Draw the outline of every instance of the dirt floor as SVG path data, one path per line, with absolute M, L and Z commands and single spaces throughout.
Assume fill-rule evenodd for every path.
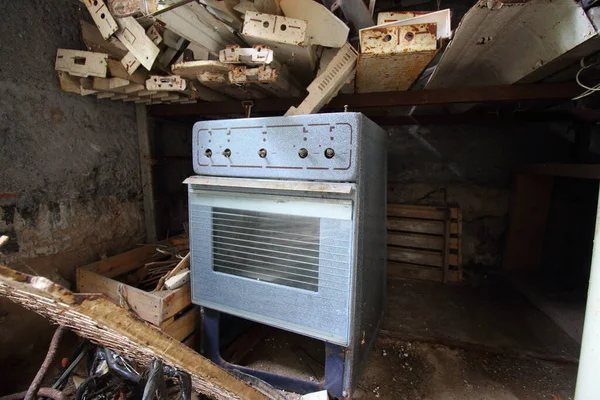
M 572 399 L 576 381 L 578 345 L 549 319 L 517 292 L 500 281 L 486 284 L 476 288 L 406 280 L 394 280 L 389 283 L 389 306 L 382 333 L 371 354 L 354 396 L 358 399 L 421 400 L 535 400 L 539 399 L 558 400 Z M 323 375 L 324 348 L 321 342 L 273 329 L 245 358 L 241 364 L 268 371 L 314 381 L 321 380 Z M 301 396 L 288 394 L 288 399 L 297 399 Z

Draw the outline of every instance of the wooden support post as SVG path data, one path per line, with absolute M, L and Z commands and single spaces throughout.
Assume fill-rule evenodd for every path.
M 153 141 L 153 122 L 148 118 L 146 106 L 143 104 L 136 104 L 136 114 L 138 135 L 140 162 L 141 179 L 143 194 L 144 211 L 147 239 L 147 243 L 155 243 L 157 240 L 156 223 L 153 175 L 152 167 Z
M 442 279 L 443 283 L 447 283 L 448 278 L 449 264 L 450 240 L 451 213 L 451 209 L 447 209 L 447 213 L 446 217 L 444 221 L 444 239 L 443 262 L 443 272 Z

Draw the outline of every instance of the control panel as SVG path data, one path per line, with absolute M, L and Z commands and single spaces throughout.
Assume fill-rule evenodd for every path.
M 357 144 L 357 123 L 353 113 L 309 115 L 301 116 L 227 120 L 200 122 L 194 125 L 194 169 L 196 173 L 204 175 L 248 177 L 304 179 L 316 180 L 351 181 L 355 175 Z M 331 115 L 345 118 L 322 118 Z

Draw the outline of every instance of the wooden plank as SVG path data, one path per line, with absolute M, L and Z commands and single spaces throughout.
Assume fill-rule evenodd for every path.
M 576 83 L 568 82 L 567 83 L 529 84 L 474 87 L 457 87 L 446 89 L 403 91 L 378 93 L 344 94 L 339 95 L 324 106 L 322 110 L 336 110 L 343 109 L 345 105 L 354 110 L 366 110 L 372 108 L 424 105 L 434 105 L 464 103 L 488 103 L 512 101 L 539 100 L 565 100 L 581 94 L 581 89 Z M 185 105 L 164 106 L 151 108 L 154 117 L 181 117 L 190 116 L 195 118 L 208 115 L 243 115 L 244 109 L 240 110 L 239 100 Z M 304 98 L 275 99 L 269 98 L 264 100 L 254 101 L 253 112 L 280 112 L 285 111 L 291 106 L 302 102 Z
M 196 333 L 192 333 L 192 334 L 182 341 L 183 344 L 191 348 L 191 349 L 195 349 L 196 343 L 196 337 L 197 337 Z
M 428 267 L 390 261 L 387 266 L 387 276 L 390 278 L 406 278 L 442 282 L 443 282 L 443 272 L 441 268 Z M 462 273 L 458 270 L 449 270 L 447 276 L 447 282 L 456 283 L 462 281 Z
M 453 233 L 453 226 L 456 224 L 457 229 L 456 236 L 456 242 L 457 240 L 456 246 L 458 253 L 457 255 L 458 259 L 458 265 L 462 270 L 463 263 L 462 240 L 462 210 L 458 209 L 458 213 L 457 218 L 455 223 L 452 223 L 450 229 L 452 235 Z
M 388 231 L 401 231 L 418 233 L 443 235 L 444 231 L 444 225 L 442 221 L 424 220 L 390 217 L 389 217 L 387 219 L 387 227 Z M 455 235 L 459 233 L 459 225 L 456 221 L 451 224 L 451 234 Z
M 114 77 L 116 78 L 108 78 L 94 77 L 93 80 L 92 89 L 102 91 L 110 91 L 112 92 L 118 89 L 123 88 L 129 85 L 130 83 L 128 80 L 120 78 Z
M 390 245 L 409 247 L 442 251 L 444 247 L 444 240 L 443 236 L 434 236 L 409 233 L 392 233 L 388 232 L 387 239 L 387 244 Z
M 516 181 L 511 204 L 509 229 L 506 250 L 504 268 L 509 269 L 532 270 L 539 268 L 548 214 L 550 209 L 554 180 L 554 176 L 544 175 L 518 175 Z
M 110 59 L 108 61 L 108 70 L 109 74 L 113 77 L 125 79 L 131 82 L 141 84 L 145 84 L 148 74 L 148 72 L 144 69 L 137 69 L 133 74 L 129 74 L 121 62 L 116 60 Z
M 388 260 L 403 262 L 442 268 L 443 266 L 443 254 L 440 252 L 436 252 L 403 248 L 388 246 L 387 253 Z M 458 264 L 458 256 L 455 254 L 449 254 L 448 259 L 450 265 L 457 266 Z
M 194 306 L 194 307 L 189 310 L 179 317 L 175 319 L 170 319 L 167 321 L 168 323 L 163 322 L 160 326 L 160 329 L 174 338 L 180 341 L 182 341 L 187 338 L 193 333 L 196 328 L 198 316 L 198 308 Z
M 450 214 L 450 210 L 447 210 L 447 214 L 446 219 L 444 222 L 444 235 L 443 258 L 443 283 L 447 283 L 448 281 L 449 266 L 450 238 L 450 221 L 451 219 Z M 458 264 L 458 258 L 457 261 Z
M 136 104 L 136 117 L 138 136 L 142 190 L 143 194 L 144 212 L 146 232 L 146 239 L 148 243 L 155 243 L 157 240 L 156 219 L 154 193 L 153 168 L 152 164 L 153 146 L 152 132 L 153 130 L 152 122 L 148 118 L 146 106 L 143 104 Z
M 142 319 L 158 326 L 162 320 L 160 312 L 161 308 L 161 299 L 149 293 L 131 286 L 122 283 L 84 268 L 77 269 L 77 287 L 78 291 L 88 293 L 102 293 L 115 303 L 119 305 L 123 304 L 124 308 L 130 307 Z
M 81 268 L 89 270 L 101 275 L 111 278 L 115 277 L 142 266 L 157 252 L 154 246 L 143 246 L 124 253 L 90 264 Z
M 103 296 L 88 294 L 75 294 L 45 278 L 23 274 L 0 265 L 0 295 L 33 311 L 49 319 L 54 323 L 68 327 L 81 336 L 127 357 L 143 368 L 147 368 L 154 359 L 159 358 L 167 365 L 190 374 L 194 390 L 219 400 L 241 399 L 250 400 L 265 400 L 269 398 L 247 384 L 241 381 L 188 347 L 117 306 Z
M 167 290 L 154 292 L 153 295 L 162 299 L 162 300 L 159 312 L 160 316 L 160 321 L 163 321 L 173 316 L 191 304 L 191 284 L 186 284 L 180 288 L 173 290 Z
M 410 218 L 437 220 L 444 221 L 446 217 L 446 208 L 440 207 L 408 205 L 393 204 L 388 204 L 387 208 L 388 216 Z M 458 215 L 457 208 L 450 208 L 451 212 L 451 218 L 456 219 Z

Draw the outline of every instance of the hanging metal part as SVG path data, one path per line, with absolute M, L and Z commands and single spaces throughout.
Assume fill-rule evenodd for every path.
M 251 116 L 251 112 L 253 105 L 254 107 L 254 102 L 252 101 L 242 101 L 242 106 L 244 107 L 246 114 L 246 118 L 250 118 Z

